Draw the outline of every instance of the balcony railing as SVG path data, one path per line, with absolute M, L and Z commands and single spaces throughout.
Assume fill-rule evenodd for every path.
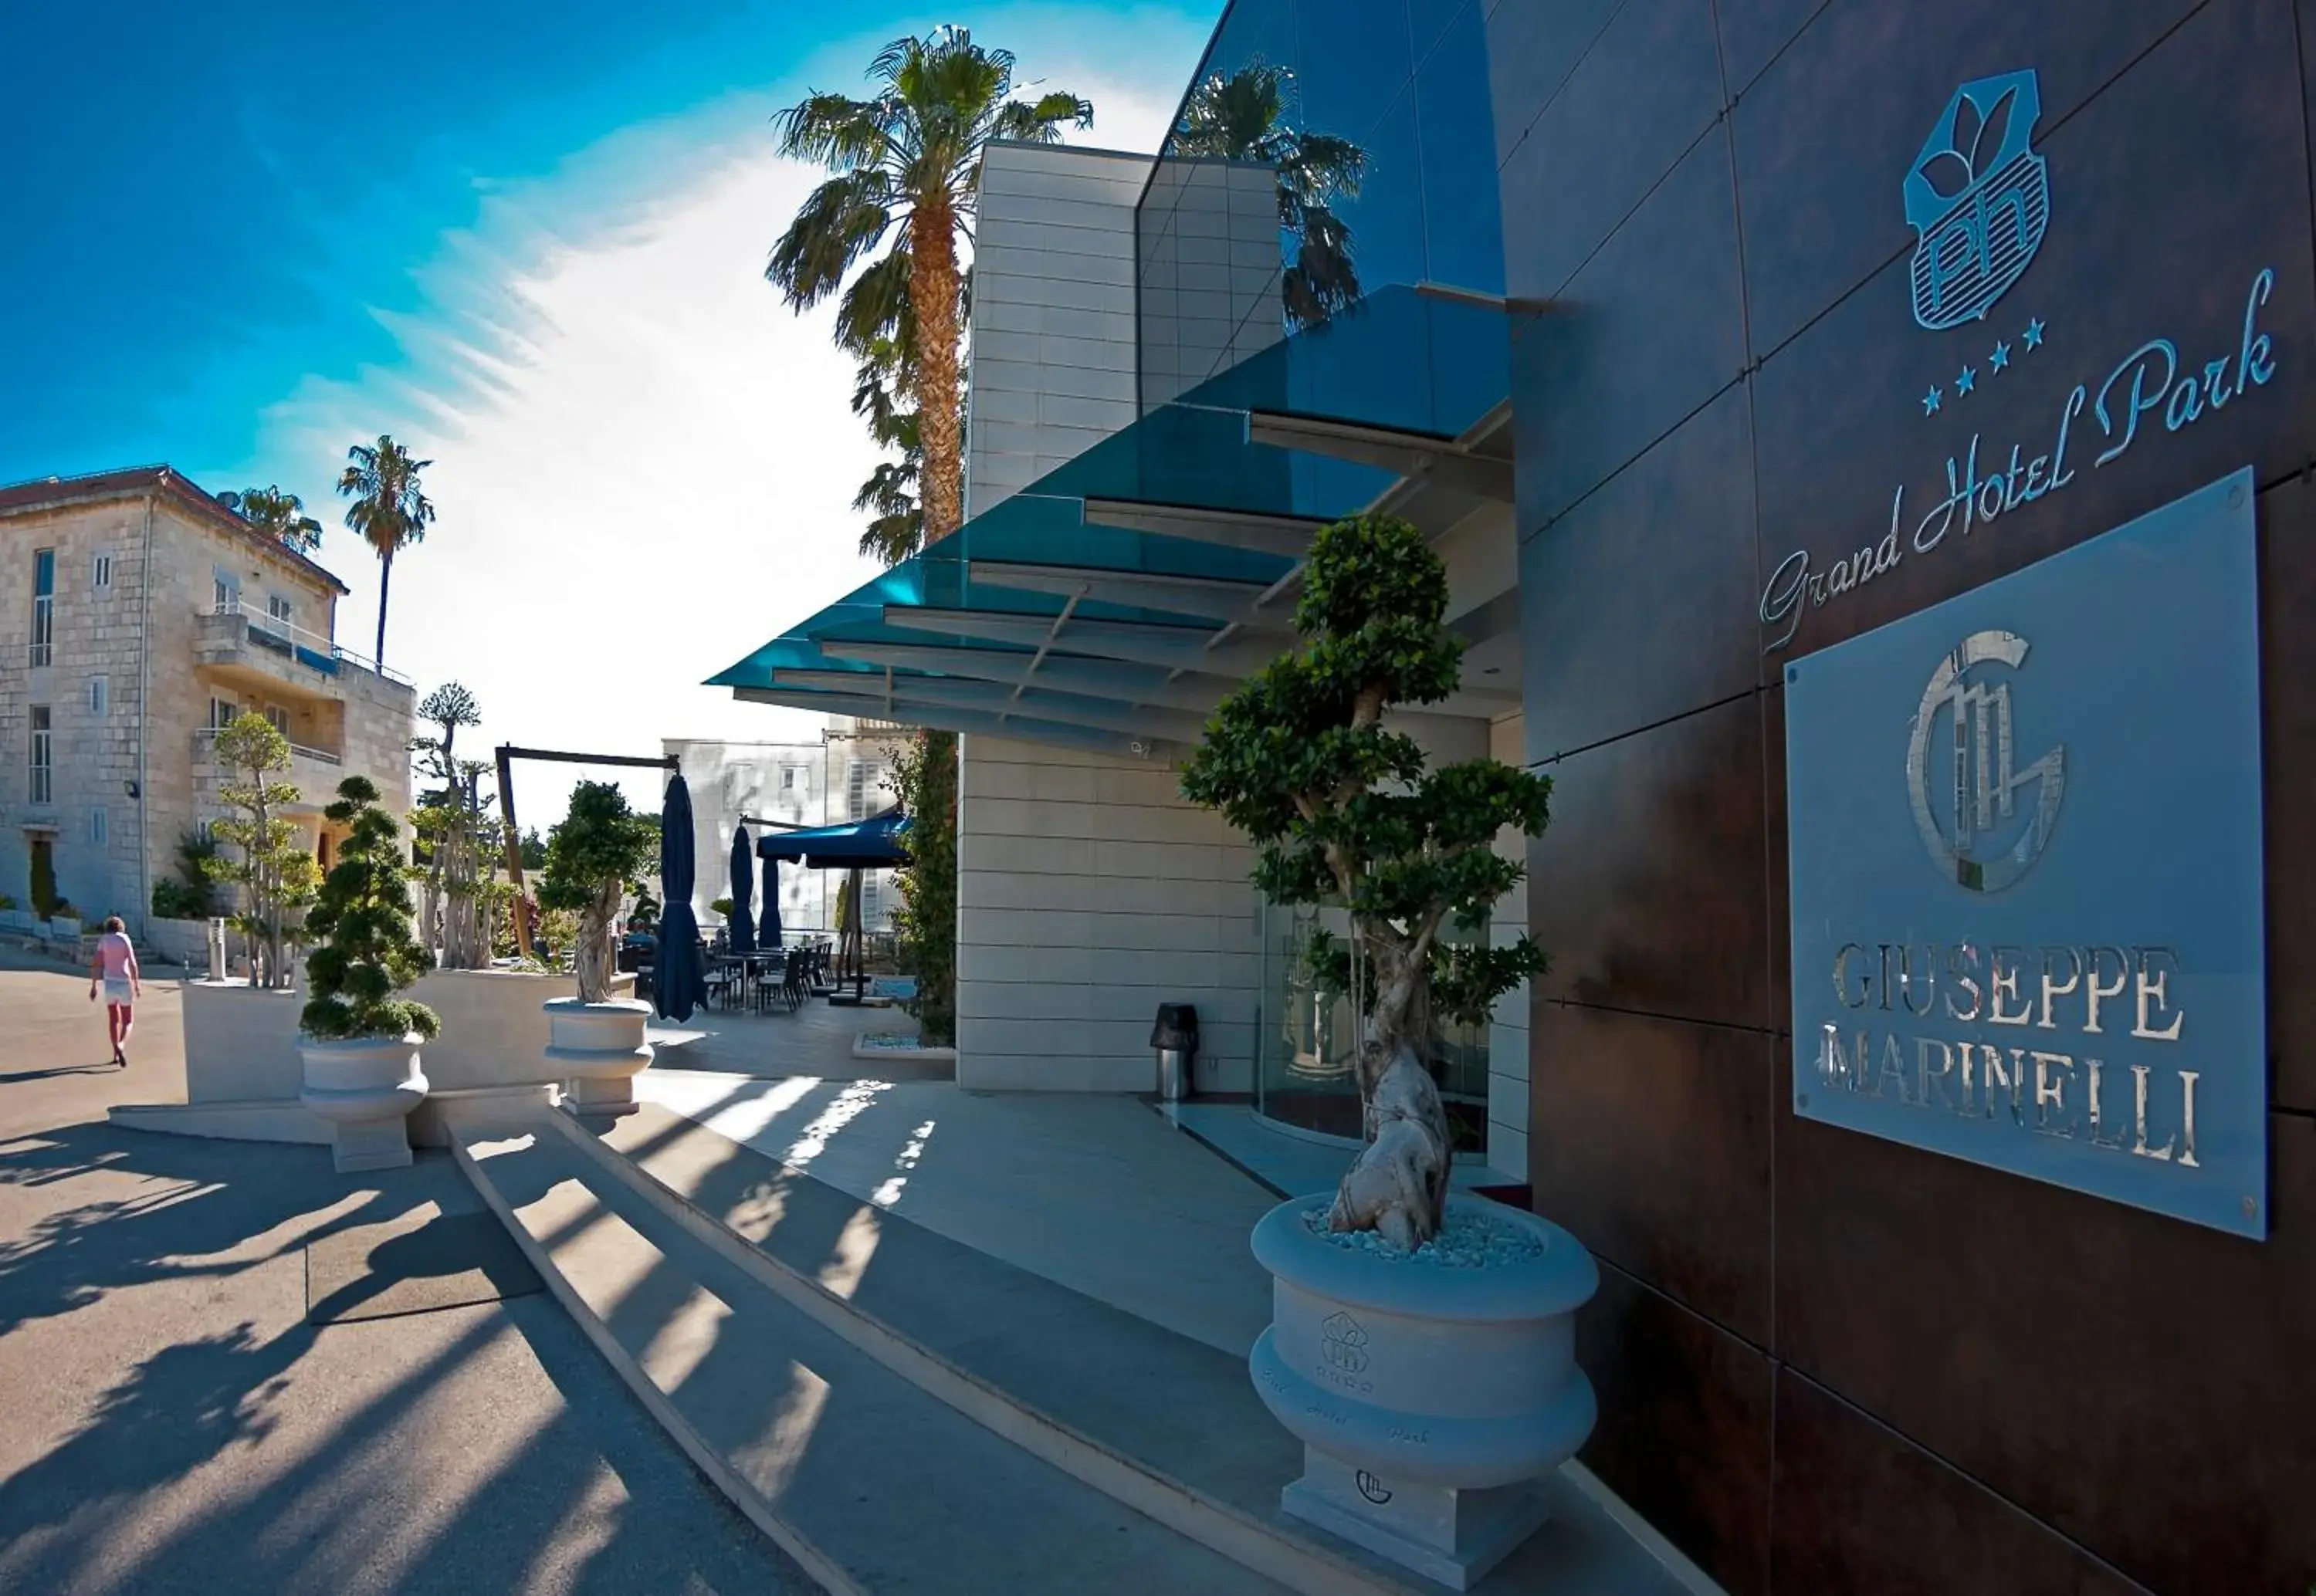
M 298 744 L 292 740 L 290 745 L 293 758 L 313 761 L 332 767 L 342 767 L 342 756 L 335 752 Z M 215 740 L 218 733 L 216 728 L 200 728 L 193 733 L 195 758 L 203 762 L 215 762 Z
M 205 614 L 220 616 L 240 616 L 245 620 L 249 643 L 289 658 L 323 675 L 335 675 L 343 662 L 407 687 L 411 679 L 337 643 L 332 638 L 311 632 L 277 616 L 247 607 L 236 599 L 213 604 Z

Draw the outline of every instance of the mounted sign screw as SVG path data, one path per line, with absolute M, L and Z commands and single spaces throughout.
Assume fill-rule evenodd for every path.
M 1796 1095 L 1796 1107 L 1806 1109 L 1809 1105 L 1809 1098 L 1806 1093 Z
M 2246 1218 L 2251 1218 L 2257 1215 L 2258 1206 L 2256 1199 L 2250 1196 L 2245 1196 L 2241 1201 L 2241 1209 Z
M 1789 683 L 1797 681 L 1798 676 L 1797 667 L 1789 667 L 1786 675 L 1786 678 Z

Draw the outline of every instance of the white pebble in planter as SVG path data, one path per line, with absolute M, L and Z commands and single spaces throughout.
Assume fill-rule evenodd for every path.
M 334 1168 L 342 1173 L 405 1166 L 413 1163 L 406 1130 L 406 1118 L 425 1096 L 429 1086 L 422 1068 L 422 1037 L 414 1033 L 404 1036 L 331 1041 L 298 1040 L 303 1076 L 299 1101 L 302 1107 L 332 1123 Z
M 1331 1198 L 1313 1195 L 1282 1202 L 1256 1225 L 1254 1255 L 1274 1275 L 1274 1320 L 1249 1355 L 1255 1388 L 1271 1412 L 1305 1447 L 1305 1472 L 1281 1493 L 1284 1511 L 1459 1591 L 1468 1589 L 1545 1521 L 1548 1508 L 1533 1483 L 1573 1455 L 1592 1429 L 1597 1411 L 1590 1383 L 1573 1361 L 1573 1314 L 1596 1291 L 1599 1273 L 1590 1255 L 1568 1232 L 1534 1215 L 1481 1200 L 1451 1196 L 1441 1236 L 1411 1255 L 1367 1232 L 1335 1237 L 1323 1228 Z
M 546 1054 L 566 1083 L 567 1104 L 582 1120 L 601 1125 L 636 1110 L 633 1078 L 649 1065 L 655 1053 L 644 1036 L 652 1005 L 634 998 L 588 1004 L 573 998 L 551 1000 L 542 1006 L 549 1020 L 550 1037 Z

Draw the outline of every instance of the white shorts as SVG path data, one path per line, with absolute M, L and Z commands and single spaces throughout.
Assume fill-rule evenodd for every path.
M 131 984 L 127 977 L 104 977 L 102 984 L 104 1000 L 109 1006 L 129 1006 L 131 1003 Z

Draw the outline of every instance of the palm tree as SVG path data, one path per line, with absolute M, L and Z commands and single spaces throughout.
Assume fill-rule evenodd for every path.
M 219 502 L 293 552 L 308 554 L 319 546 L 324 530 L 318 520 L 303 514 L 302 499 L 272 484 L 263 488 L 252 486 L 238 493 L 228 492 L 217 494 Z
M 876 95 L 867 101 L 820 91 L 775 117 L 782 155 L 824 164 L 836 173 L 809 196 L 771 252 L 765 273 L 792 307 L 803 311 L 844 288 L 839 309 L 838 341 L 850 351 L 866 356 L 879 337 L 894 341 L 922 435 L 922 534 L 926 539 L 942 536 L 961 520 L 962 454 L 959 375 L 963 283 L 957 241 L 971 236 L 979 157 L 990 139 L 1054 142 L 1065 124 L 1091 128 L 1092 105 L 1071 93 L 1048 92 L 1033 102 L 1012 100 L 1014 57 L 975 45 L 965 29 L 946 26 L 926 36 L 897 39 L 882 49 L 868 70 Z M 854 272 L 890 240 L 884 255 Z
M 1366 170 L 1366 151 L 1341 137 L 1295 129 L 1287 124 L 1294 74 L 1287 68 L 1256 62 L 1229 75 L 1215 74 L 1198 83 L 1188 99 L 1170 146 L 1171 155 L 1225 159 L 1267 165 L 1276 173 L 1278 219 L 1282 231 L 1298 238 L 1296 260 L 1284 268 L 1281 288 L 1285 319 L 1291 329 L 1314 327 L 1358 299 L 1361 292 L 1354 266 L 1350 226 L 1332 209 L 1333 200 L 1356 199 Z
M 432 465 L 432 460 L 416 460 L 389 436 L 381 434 L 375 446 L 357 445 L 348 450 L 349 462 L 336 485 L 341 495 L 354 499 L 345 512 L 345 524 L 366 541 L 381 560 L 381 581 L 374 661 L 381 669 L 391 566 L 395 554 L 405 545 L 423 541 L 426 527 L 435 519 L 435 509 L 422 492 L 418 473 Z

